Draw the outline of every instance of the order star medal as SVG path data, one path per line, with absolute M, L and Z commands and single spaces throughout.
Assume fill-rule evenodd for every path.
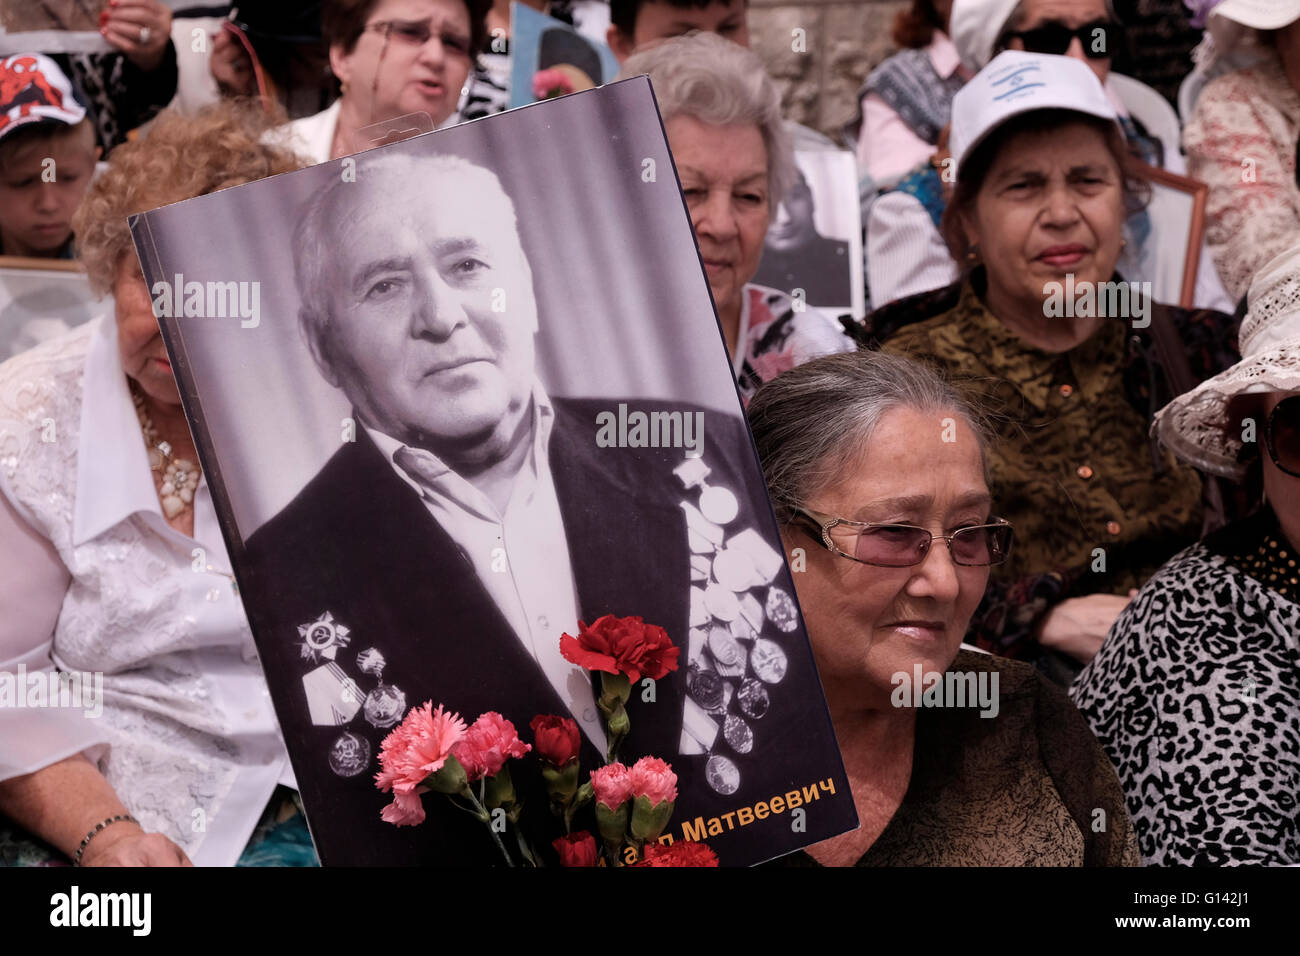
M 300 646 L 302 658 L 316 663 L 323 659 L 333 661 L 339 649 L 347 646 L 350 640 L 350 629 L 334 620 L 331 612 L 325 611 L 319 618 L 312 622 L 298 626 L 298 631 L 301 638 Z

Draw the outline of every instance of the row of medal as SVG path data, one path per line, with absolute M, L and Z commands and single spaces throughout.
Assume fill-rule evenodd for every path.
M 319 726 L 345 726 L 361 713 L 365 721 L 378 730 L 386 730 L 401 721 L 406 711 L 406 696 L 397 686 L 384 683 L 382 676 L 386 662 L 381 652 L 372 647 L 358 652 L 355 661 L 359 671 L 376 679 L 376 687 L 364 694 L 355 681 L 347 676 L 338 662 L 339 652 L 345 652 L 351 641 L 350 630 L 327 610 L 314 621 L 298 626 L 300 652 L 303 659 L 317 666 L 303 676 L 302 681 L 312 724 Z M 331 744 L 328 755 L 329 768 L 339 777 L 352 777 L 364 772 L 371 762 L 372 746 L 368 736 L 346 729 Z
M 706 754 L 705 777 L 711 788 L 721 795 L 733 795 L 741 785 L 741 771 L 734 756 L 751 754 L 756 739 L 752 723 L 765 717 L 772 703 L 772 689 L 784 679 L 790 661 L 778 642 L 762 634 L 769 621 L 778 633 L 789 634 L 798 628 L 798 614 L 791 596 L 774 582 L 784 564 L 783 557 L 752 527 L 728 535 L 726 527 L 739 516 L 738 498 L 729 489 L 705 482 L 710 470 L 699 457 L 677 466 L 674 473 L 687 491 L 699 488 L 698 502 L 679 502 L 686 516 L 691 573 L 690 627 L 687 654 L 687 691 L 680 748 L 682 754 Z

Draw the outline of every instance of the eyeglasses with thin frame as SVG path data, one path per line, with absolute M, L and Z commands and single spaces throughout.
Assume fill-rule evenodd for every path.
M 883 567 L 911 567 L 924 562 L 935 539 L 943 540 L 948 547 L 954 564 L 975 567 L 1002 564 L 1010 554 L 1014 538 L 1013 525 L 1001 518 L 990 518 L 990 523 L 966 527 L 944 535 L 935 535 L 923 528 L 902 524 L 864 522 L 840 518 L 804 508 L 796 508 L 793 514 L 810 534 L 830 551 L 860 563 Z
M 1269 414 L 1265 424 L 1265 444 L 1271 459 L 1278 469 L 1291 476 L 1300 477 L 1300 396 L 1291 396 L 1280 401 Z
M 433 35 L 431 20 L 413 21 L 395 19 L 376 21 L 366 24 L 363 30 L 382 34 L 386 41 L 395 40 L 402 46 L 413 48 L 423 47 Z M 455 53 L 469 56 L 471 42 L 469 37 L 457 31 L 445 30 L 440 35 L 440 42 L 444 48 Z
M 1076 27 L 1071 27 L 1060 21 L 1047 21 L 1030 29 L 1009 31 L 1003 34 L 1000 46 L 1005 46 L 1010 39 L 1019 37 L 1026 52 L 1044 54 L 1065 55 L 1074 38 L 1078 37 L 1085 57 L 1092 59 L 1106 59 L 1114 56 L 1120 36 L 1121 26 L 1113 21 L 1101 19 Z

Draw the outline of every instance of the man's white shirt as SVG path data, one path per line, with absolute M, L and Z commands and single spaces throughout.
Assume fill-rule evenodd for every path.
M 558 646 L 563 632 L 576 633 L 579 608 L 563 520 L 549 464 L 548 449 L 555 411 L 539 382 L 532 389 L 533 439 L 527 456 L 516 476 L 503 514 L 485 494 L 427 450 L 412 448 L 368 425 L 363 426 L 398 476 L 420 494 L 429 513 L 464 552 L 487 591 L 528 653 L 532 656 L 587 737 L 604 753 L 606 741 L 587 671 L 563 659 Z M 399 463 L 403 449 L 419 460 L 418 478 Z M 430 579 L 429 587 L 439 587 L 441 582 Z

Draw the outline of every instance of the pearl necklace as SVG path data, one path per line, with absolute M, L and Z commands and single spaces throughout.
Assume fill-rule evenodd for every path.
M 191 506 L 200 476 L 199 466 L 185 458 L 173 458 L 171 443 L 160 439 L 156 427 L 144 406 L 144 398 L 132 382 L 131 394 L 146 446 L 151 471 L 163 473 L 161 486 L 158 491 L 165 516 L 169 521 Z

